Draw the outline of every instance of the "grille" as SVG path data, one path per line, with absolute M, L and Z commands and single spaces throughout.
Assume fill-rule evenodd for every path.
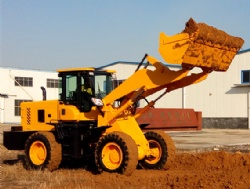
M 27 108 L 27 125 L 30 125 L 31 123 L 31 113 L 30 108 Z

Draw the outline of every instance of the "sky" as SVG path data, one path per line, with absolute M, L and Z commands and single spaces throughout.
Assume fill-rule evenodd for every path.
M 160 54 L 158 52 L 158 43 L 159 33 L 163 32 L 170 36 L 179 33 L 185 28 L 185 24 L 191 16 L 196 22 L 202 22 L 225 31 L 231 35 L 242 37 L 246 42 L 241 50 L 250 49 L 250 26 L 249 22 L 250 14 L 250 0 L 156 0 L 152 1 L 148 0 L 0 0 L 0 66 L 16 68 L 46 70 L 54 71 L 61 68 L 80 67 L 96 67 L 103 66 L 118 61 L 123 61 L 140 62 L 145 53 L 147 53 L 162 61 Z

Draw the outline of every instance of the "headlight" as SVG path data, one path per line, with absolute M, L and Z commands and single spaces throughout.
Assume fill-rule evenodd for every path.
M 101 99 L 95 98 L 92 97 L 91 100 L 94 105 L 99 106 L 103 106 L 104 105 Z

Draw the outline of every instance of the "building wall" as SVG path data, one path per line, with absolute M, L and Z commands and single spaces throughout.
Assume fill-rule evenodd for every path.
M 199 84 L 190 86 L 186 88 L 186 108 L 193 108 L 197 111 L 202 111 L 203 117 L 203 127 L 206 128 L 250 128 L 250 122 L 249 120 L 250 116 L 249 111 L 250 103 L 249 99 L 250 93 L 250 85 L 241 85 L 241 70 L 250 70 L 250 66 L 248 60 L 250 60 L 250 52 L 237 55 L 233 61 L 227 72 L 223 73 L 217 72 L 211 73 L 207 79 Z
M 58 79 L 58 76 L 56 72 L 41 71 L 31 70 L 26 70 L 10 68 L 0 67 L 0 74 L 1 78 L 4 78 L 0 85 L 0 123 L 20 123 L 20 116 L 15 116 L 15 100 L 30 100 L 37 101 L 42 100 L 42 91 L 39 87 L 43 86 L 47 89 L 47 99 L 58 99 L 58 88 L 47 88 L 47 79 Z M 33 77 L 33 87 L 25 87 L 15 86 L 14 77 Z
M 227 71 L 222 73 L 218 72 L 211 73 L 206 80 L 198 84 L 186 87 L 186 107 L 192 107 L 199 111 L 200 109 L 203 113 L 203 117 L 248 117 L 248 108 L 247 110 L 248 99 L 249 87 L 236 87 L 235 83 L 236 84 L 241 84 L 241 70 L 250 70 L 250 67 L 244 59 L 250 60 L 250 52 L 236 56 L 231 65 Z

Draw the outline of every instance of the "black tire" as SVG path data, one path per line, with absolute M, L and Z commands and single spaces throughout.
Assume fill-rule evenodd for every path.
M 138 163 L 138 149 L 136 144 L 134 140 L 128 135 L 122 132 L 112 132 L 101 138 L 98 142 L 95 149 L 95 161 L 97 168 L 99 172 L 106 171 L 106 172 L 115 173 L 115 172 L 126 175 L 131 175 L 136 168 L 136 167 Z M 116 160 L 111 160 L 112 158 Z
M 150 150 L 154 150 L 156 156 L 152 157 L 147 157 L 142 160 L 139 161 L 139 165 L 144 169 L 156 169 L 158 170 L 163 169 L 167 169 L 171 163 L 174 159 L 176 149 L 174 143 L 172 139 L 169 135 L 162 131 L 150 131 L 145 133 L 145 136 L 149 143 Z
M 52 171 L 58 168 L 61 162 L 62 158 L 62 149 L 61 145 L 57 142 L 53 133 L 49 132 L 37 132 L 30 135 L 25 144 L 25 148 L 24 167 L 27 169 L 33 169 L 38 170 L 36 169 L 42 170 L 46 168 L 51 171 Z

